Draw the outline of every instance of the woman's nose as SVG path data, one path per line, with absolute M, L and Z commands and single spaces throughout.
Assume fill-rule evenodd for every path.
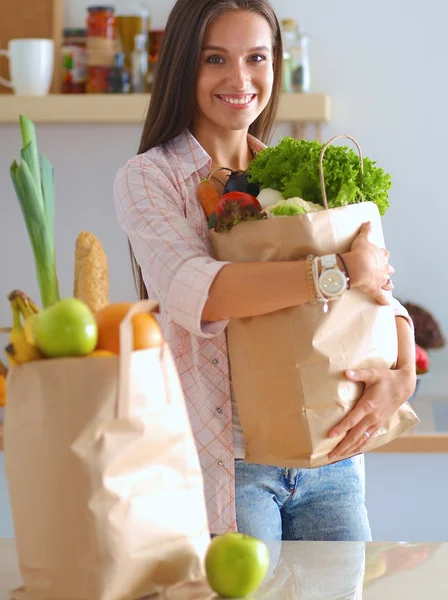
M 248 73 L 247 66 L 239 64 L 232 67 L 229 72 L 227 78 L 227 83 L 232 87 L 238 90 L 244 90 L 247 86 L 250 81 L 250 74 Z

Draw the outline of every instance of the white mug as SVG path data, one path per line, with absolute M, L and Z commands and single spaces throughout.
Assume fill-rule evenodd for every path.
M 54 63 L 54 41 L 51 39 L 14 39 L 9 41 L 8 50 L 0 50 L 0 56 L 3 55 L 9 57 L 9 62 L 11 81 L 5 79 L 0 76 L 0 84 L 13 89 L 16 95 L 25 96 L 43 96 L 48 94 L 50 90 L 53 75 Z

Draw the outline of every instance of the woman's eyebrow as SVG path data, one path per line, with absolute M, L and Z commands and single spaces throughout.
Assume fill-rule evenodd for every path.
M 208 50 L 218 51 L 224 53 L 228 53 L 228 50 L 222 47 L 212 45 L 208 45 L 204 47 L 202 51 L 210 51 Z M 270 49 L 266 46 L 258 46 L 248 50 L 248 53 L 253 52 L 259 52 L 261 51 L 266 52 L 270 52 Z

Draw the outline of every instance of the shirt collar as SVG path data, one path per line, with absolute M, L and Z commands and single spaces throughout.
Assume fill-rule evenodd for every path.
M 188 129 L 169 142 L 171 151 L 175 154 L 179 162 L 179 166 L 184 178 L 189 178 L 195 171 L 202 176 L 207 175 L 211 168 L 212 163 L 212 159 Z M 248 144 L 252 151 L 256 154 L 267 147 L 252 135 L 248 134 Z

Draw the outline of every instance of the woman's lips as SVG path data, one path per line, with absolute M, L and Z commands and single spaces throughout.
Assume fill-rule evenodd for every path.
M 252 104 L 256 97 L 256 94 L 232 95 L 228 95 L 220 94 L 216 96 L 216 97 L 229 107 L 236 109 L 246 109 Z

